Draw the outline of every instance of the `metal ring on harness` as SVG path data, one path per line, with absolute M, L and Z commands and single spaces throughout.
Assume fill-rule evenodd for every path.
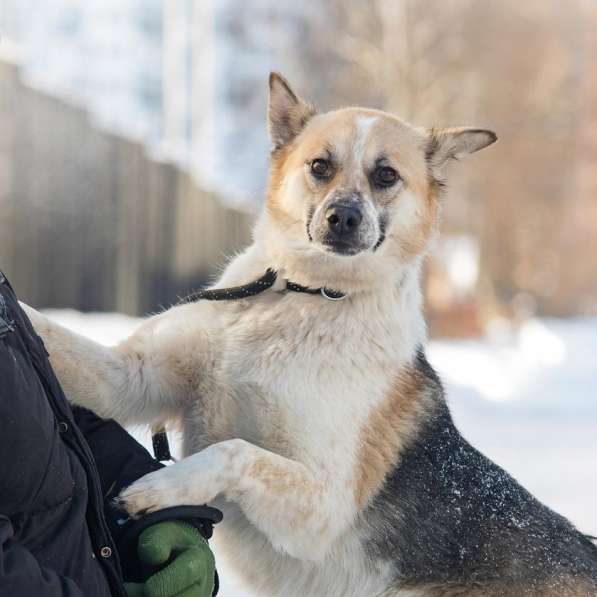
M 331 301 L 340 301 L 345 299 L 346 298 L 346 294 L 340 293 L 339 292 L 334 295 L 328 294 L 329 291 L 324 287 L 320 287 L 320 294 L 325 298 Z M 335 291 L 330 291 L 333 292 Z

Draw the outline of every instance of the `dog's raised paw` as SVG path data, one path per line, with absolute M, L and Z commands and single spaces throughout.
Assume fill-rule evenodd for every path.
M 137 518 L 147 513 L 153 512 L 171 506 L 180 505 L 175 487 L 170 484 L 167 475 L 160 475 L 165 469 L 146 475 L 128 487 L 124 489 L 114 501 L 117 506 L 128 513 L 132 518 Z

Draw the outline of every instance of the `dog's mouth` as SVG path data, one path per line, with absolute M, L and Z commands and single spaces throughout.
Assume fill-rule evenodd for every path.
M 329 252 L 343 256 L 354 256 L 368 249 L 369 247 L 358 244 L 356 244 L 329 237 L 325 237 L 321 240 L 321 244 L 327 252 Z

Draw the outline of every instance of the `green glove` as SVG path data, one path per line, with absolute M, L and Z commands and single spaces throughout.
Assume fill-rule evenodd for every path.
M 139 559 L 144 563 L 158 567 L 167 563 L 174 556 L 171 562 L 153 575 L 143 583 L 124 583 L 128 597 L 211 597 L 214 585 L 215 559 L 207 543 L 198 530 L 189 524 L 178 521 L 168 521 L 156 524 L 144 530 L 139 537 L 137 551 Z

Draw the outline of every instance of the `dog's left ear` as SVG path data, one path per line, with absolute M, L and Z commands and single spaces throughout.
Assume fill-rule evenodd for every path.
M 426 157 L 432 169 L 440 169 L 449 161 L 453 159 L 458 159 L 467 154 L 473 153 L 482 149 L 492 144 L 497 140 L 497 136 L 494 132 L 490 130 L 465 127 L 457 128 L 433 129 L 428 131 L 428 138 L 426 150 Z
M 295 94 L 288 83 L 279 73 L 271 72 L 269 79 L 269 95 L 268 114 L 269 134 L 274 150 L 284 146 L 297 136 L 316 111 L 314 107 Z

